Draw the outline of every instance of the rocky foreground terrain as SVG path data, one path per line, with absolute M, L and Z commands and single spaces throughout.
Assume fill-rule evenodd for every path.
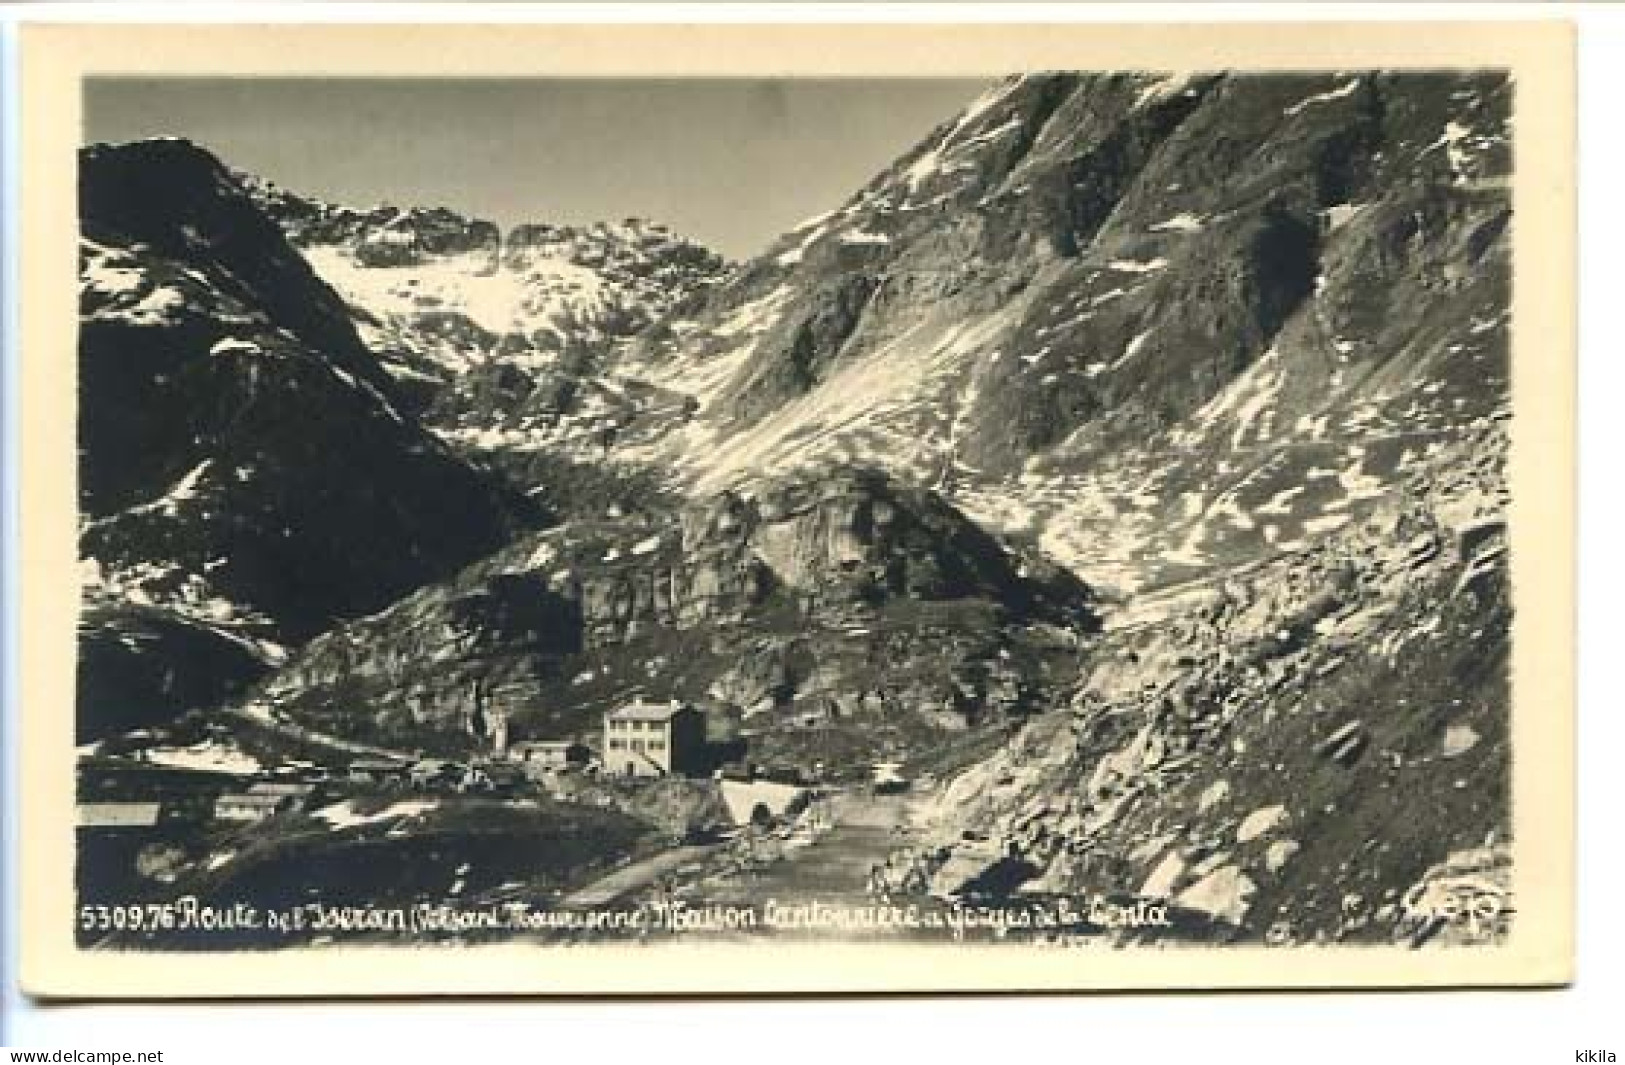
M 896 889 L 1000 890 L 1154 895 L 1247 940 L 1450 939 L 1408 903 L 1461 880 L 1506 887 L 1510 600 L 1506 572 L 1512 87 L 1501 74 L 1045 75 L 1004 79 L 836 207 L 735 266 L 654 223 L 500 229 L 438 207 L 355 209 L 322 204 L 233 171 L 179 140 L 88 149 L 82 154 L 82 545 L 87 576 L 79 727 L 86 738 L 221 706 L 299 722 L 337 737 L 447 753 L 477 749 L 476 680 L 522 737 L 594 736 L 598 713 L 633 695 L 696 701 L 718 738 L 745 739 L 756 755 L 854 776 L 889 758 L 923 778 L 927 840 L 891 857 Z

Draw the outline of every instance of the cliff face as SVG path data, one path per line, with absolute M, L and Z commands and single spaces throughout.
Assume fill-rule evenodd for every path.
M 475 678 L 497 678 L 492 697 L 517 710 L 516 723 L 525 730 L 594 729 L 597 712 L 639 691 L 699 698 L 720 715 L 814 716 L 891 712 L 913 729 L 962 728 L 970 721 L 1031 710 L 1037 673 L 1026 677 L 1011 659 L 1013 647 L 1030 659 L 1074 657 L 1082 636 L 1096 627 L 1087 588 L 1066 573 L 1021 561 L 930 494 L 897 486 L 876 475 L 856 471 L 811 483 L 776 483 L 752 498 L 729 493 L 688 506 L 671 519 L 576 524 L 526 539 L 449 582 L 424 589 L 382 614 L 346 625 L 315 640 L 271 679 L 263 696 L 285 712 L 313 715 L 328 727 L 403 736 L 456 736 L 471 712 Z M 372 721 L 354 716 L 359 706 L 372 708 Z
M 347 617 L 373 610 L 501 545 L 534 514 L 534 507 L 494 478 L 454 455 L 401 410 L 392 384 L 354 332 L 342 305 L 212 156 L 184 141 L 90 148 L 81 157 L 80 490 L 87 635 L 101 650 L 82 664 L 81 727 L 98 732 L 106 714 L 125 721 L 134 697 L 121 689 L 137 675 L 150 718 L 218 700 L 282 658 L 286 648 Z M 214 649 L 173 655 L 152 652 L 177 640 Z

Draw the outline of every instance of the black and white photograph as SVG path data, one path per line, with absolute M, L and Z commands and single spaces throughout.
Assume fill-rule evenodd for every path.
M 1529 336 L 1514 313 L 1515 193 L 1526 125 L 1520 76 L 1503 64 L 1427 68 L 1051 67 L 962 75 L 534 76 L 100 75 L 82 79 L 76 160 L 77 316 L 72 352 L 75 530 L 71 884 L 74 951 L 107 956 L 298 955 L 315 969 L 327 955 L 505 947 L 635 949 L 625 964 L 687 946 L 772 951 L 879 946 L 964 955 L 1264 952 L 1285 974 L 1305 951 L 1491 957 L 1525 922 L 1513 717 L 1523 606 L 1511 452 L 1531 437 L 1515 408 L 1515 355 L 1567 373 L 1562 337 Z

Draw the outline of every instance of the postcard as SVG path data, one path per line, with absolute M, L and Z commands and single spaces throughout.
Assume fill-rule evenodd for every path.
M 1554 985 L 1573 971 L 1574 235 L 1573 32 L 1560 22 L 1419 24 L 976 26 L 30 26 L 24 36 L 21 586 L 25 988 L 50 997 L 687 993 Z

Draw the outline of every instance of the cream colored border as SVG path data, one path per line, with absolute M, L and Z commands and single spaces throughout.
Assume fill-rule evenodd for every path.
M 22 981 L 29 994 L 66 997 L 540 993 L 579 994 L 1563 984 L 1572 977 L 1574 840 L 1575 201 L 1574 34 L 1564 23 L 1495 23 L 974 26 L 276 26 L 30 26 L 23 28 L 21 590 L 23 734 Z M 477 75 L 630 76 L 741 75 L 991 75 L 1033 69 L 1343 69 L 1502 67 L 1516 78 L 1516 139 L 1512 560 L 1515 597 L 1513 748 L 1517 920 L 1509 943 L 1492 949 L 1409 951 L 1396 948 L 1181 949 L 1100 952 L 934 946 L 811 946 L 539 949 L 534 947 L 349 949 L 242 955 L 117 955 L 76 951 L 71 942 L 73 660 L 76 601 L 75 457 L 76 171 L 81 79 L 88 74 Z

